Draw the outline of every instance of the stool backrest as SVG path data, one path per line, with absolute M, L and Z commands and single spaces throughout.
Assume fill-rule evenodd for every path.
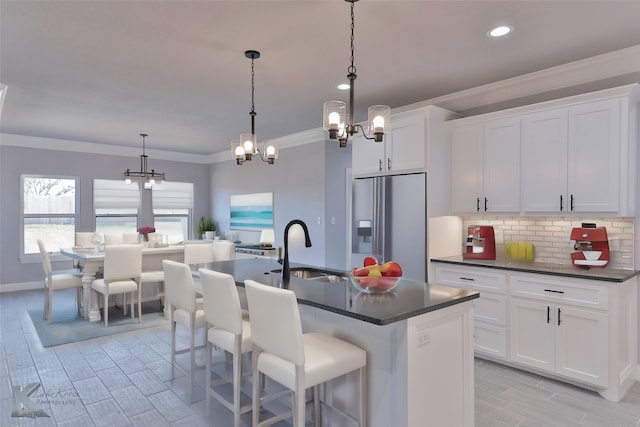
M 199 271 L 202 286 L 204 301 L 203 306 L 206 319 L 208 323 L 215 327 L 232 333 L 236 335 L 241 334 L 243 329 L 242 314 L 239 296 L 237 290 L 235 281 L 232 275 L 201 268 Z
M 190 265 L 201 264 L 205 264 L 214 261 L 213 255 L 213 251 L 211 243 L 188 243 L 184 245 L 184 262 Z
M 189 265 L 170 260 L 163 260 L 163 264 L 165 289 L 165 297 L 168 303 L 175 308 L 184 310 L 190 313 L 196 312 L 196 300 L 195 289 L 191 270 Z
M 106 233 L 105 235 L 104 233 L 104 244 L 107 245 L 122 245 L 124 242 L 123 238 L 123 234 L 110 233 Z
M 214 261 L 220 261 L 231 260 L 235 259 L 235 243 L 228 241 L 215 241 L 212 243 L 213 253 L 213 257 Z
M 138 233 L 123 233 L 122 240 L 123 238 L 123 243 L 128 244 L 138 244 L 139 242 L 139 237 Z
M 293 291 L 269 286 L 250 280 L 245 280 L 245 286 L 247 294 L 252 338 L 253 342 L 265 351 L 300 366 L 305 364 L 303 337 L 302 329 L 297 300 Z

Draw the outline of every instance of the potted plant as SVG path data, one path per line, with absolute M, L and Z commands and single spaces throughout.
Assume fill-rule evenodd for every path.
M 204 217 L 200 217 L 197 228 L 198 234 L 203 239 L 213 240 L 214 234 L 216 230 L 216 224 L 213 219 Z

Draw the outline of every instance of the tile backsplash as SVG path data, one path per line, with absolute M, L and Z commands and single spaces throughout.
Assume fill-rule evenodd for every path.
M 604 217 L 591 217 L 587 218 L 571 217 L 549 217 L 497 216 L 493 217 L 485 216 L 462 216 L 464 230 L 463 234 L 466 238 L 466 230 L 469 225 L 492 225 L 495 232 L 498 258 L 504 256 L 504 250 L 503 243 L 510 241 L 522 241 L 533 242 L 535 249 L 535 257 L 534 262 L 569 265 L 571 264 L 570 254 L 574 251 L 573 246 L 574 242 L 568 239 L 572 228 L 581 226 L 583 222 L 595 223 L 599 227 L 606 227 L 608 236 L 611 256 L 610 268 L 627 269 L 634 269 L 634 218 Z

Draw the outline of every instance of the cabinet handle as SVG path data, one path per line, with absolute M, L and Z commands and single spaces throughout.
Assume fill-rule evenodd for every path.
M 480 199 L 481 198 L 477 197 L 476 204 L 476 211 L 479 212 L 480 210 Z
M 562 309 L 558 308 L 558 318 L 557 323 L 559 327 L 561 324 L 561 310 Z
M 575 195 L 571 194 L 570 199 L 570 210 L 573 211 L 574 211 L 574 196 Z
M 563 195 L 560 195 L 560 210 L 562 213 L 563 209 Z
M 379 159 L 379 171 L 382 171 L 383 163 L 382 164 L 382 159 Z
M 564 291 L 553 290 L 551 289 L 544 289 L 545 292 L 549 292 L 553 293 L 564 294 Z
M 550 306 L 547 306 L 547 324 L 551 323 L 550 322 Z
M 488 199 L 486 196 L 484 199 L 484 211 L 487 212 L 487 205 Z
M 387 169 L 390 170 L 392 169 L 392 163 L 391 158 L 387 158 Z
M 470 281 L 474 281 L 476 279 L 464 277 L 459 277 L 460 280 Z

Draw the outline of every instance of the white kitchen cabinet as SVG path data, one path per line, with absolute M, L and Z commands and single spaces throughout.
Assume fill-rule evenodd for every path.
M 376 142 L 372 140 L 368 140 L 360 133 L 353 136 L 352 143 L 352 170 L 354 175 L 402 172 L 413 170 L 424 170 L 426 166 L 426 152 L 425 119 L 424 114 L 395 122 L 392 117 L 391 129 L 384 137 L 382 142 Z
M 563 305 L 558 305 L 547 302 L 517 298 L 512 298 L 510 304 L 511 327 L 510 332 L 510 350 L 511 360 L 518 363 L 597 386 L 606 386 L 608 382 L 608 352 L 607 348 L 608 326 L 608 317 L 606 313 Z
M 569 210 L 573 212 L 615 212 L 619 211 L 620 149 L 620 99 L 614 99 L 587 103 L 569 108 L 568 139 L 568 178 Z
M 435 282 L 439 284 L 461 288 L 480 292 L 480 297 L 474 301 L 474 351 L 478 354 L 483 354 L 502 359 L 507 358 L 507 277 L 506 272 L 492 271 L 482 268 L 436 264 L 435 273 Z
M 610 348 L 610 343 L 619 332 L 610 329 L 609 320 L 611 303 L 620 303 L 617 293 L 611 291 L 609 287 L 596 282 L 590 283 L 568 279 L 551 279 L 543 276 L 512 274 L 510 280 L 510 360 L 517 363 L 591 385 L 606 388 L 610 383 L 609 379 L 611 364 L 617 365 L 615 357 L 616 351 Z
M 565 277 L 541 273 L 505 270 L 474 265 L 443 262 L 434 262 L 434 283 L 478 291 L 481 297 L 474 301 L 474 351 L 476 356 L 595 389 L 606 399 L 618 401 L 634 383 L 637 360 L 637 278 L 633 277 L 621 282 Z
M 522 121 L 522 199 L 524 212 L 617 212 L 620 208 L 620 169 L 621 119 L 619 98 L 582 103 L 571 107 L 548 110 L 524 115 Z
M 450 140 L 452 153 L 451 182 L 451 194 L 452 210 L 459 213 L 470 212 L 520 212 L 520 119 L 508 118 L 498 120 L 461 122 L 451 125 Z

